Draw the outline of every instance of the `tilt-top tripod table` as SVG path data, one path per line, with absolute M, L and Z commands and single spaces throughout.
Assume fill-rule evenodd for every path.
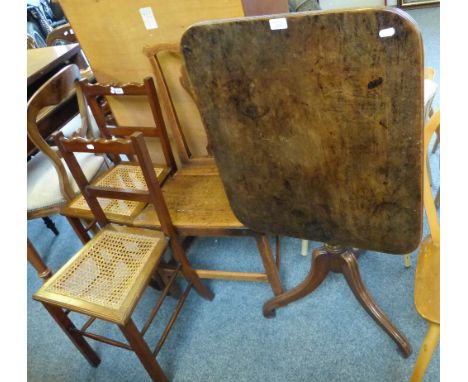
M 373 301 L 363 284 L 352 247 L 403 255 L 413 251 L 419 244 L 422 232 L 423 106 L 423 54 L 421 36 L 413 20 L 401 10 L 371 8 L 267 16 L 200 23 L 188 29 L 181 40 L 181 47 L 190 81 L 232 209 L 239 220 L 254 231 L 329 243 L 314 252 L 312 270 L 300 285 L 273 298 L 264 305 L 264 315 L 271 317 L 276 309 L 305 296 L 318 287 L 330 271 L 343 273 L 354 294 L 366 310 L 397 344 L 406 358 L 411 352 L 410 344 Z

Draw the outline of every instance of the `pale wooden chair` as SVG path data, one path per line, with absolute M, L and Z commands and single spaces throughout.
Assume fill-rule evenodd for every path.
M 155 358 L 161 349 L 192 287 L 203 297 L 210 300 L 214 297 L 211 291 L 203 284 L 191 267 L 183 252 L 177 251 L 173 253 L 178 265 L 169 282 L 164 289 L 140 331 L 132 319 L 132 314 L 148 282 L 161 263 L 163 253 L 167 247 L 168 241 L 166 235 L 159 231 L 110 224 L 97 198 L 111 198 L 135 201 L 145 200 L 152 203 L 158 213 L 164 214 L 164 205 L 160 203 L 161 191 L 141 133 L 136 133 L 131 136 L 131 140 L 115 139 L 111 140 L 99 139 L 89 140 L 81 137 L 65 138 L 62 133 L 57 133 L 55 140 L 67 163 L 77 176 L 77 181 L 83 194 L 98 222 L 101 229 L 96 236 L 92 239 L 33 295 L 34 299 L 40 301 L 92 366 L 98 366 L 100 361 L 99 357 L 86 341 L 85 337 L 135 352 L 153 381 L 168 381 L 167 377 Z M 96 154 L 111 153 L 115 155 L 125 154 L 136 157 L 147 186 L 147 190 L 139 189 L 103 188 L 90 185 L 78 162 L 76 154 L 82 152 Z M 155 347 L 152 351 L 143 337 L 157 314 L 179 272 L 184 275 L 188 284 L 180 298 L 168 323 Z M 89 327 L 97 318 L 117 325 L 129 343 L 118 341 L 90 332 Z M 89 320 L 79 329 L 75 327 L 66 313 L 67 310 L 89 316 Z M 168 233 L 172 248 L 178 248 L 173 242 L 178 239 L 171 235 L 171 231 L 164 227 L 164 231 Z
M 434 69 L 430 67 L 426 67 L 424 70 L 424 120 L 425 126 L 429 121 L 433 113 L 432 104 L 436 94 L 438 87 L 437 83 L 434 82 L 435 73 Z M 432 185 L 432 174 L 430 164 L 429 156 L 425 157 L 428 174 L 430 184 Z M 404 256 L 404 261 L 405 267 L 409 268 L 411 265 L 411 255 L 409 254 Z M 440 140 L 439 135 L 440 130 L 438 127 L 436 131 L 437 135 L 437 139 L 434 147 L 435 149 L 437 145 Z M 436 205 L 438 205 L 439 194 L 440 192 L 440 186 L 436 198 Z
M 203 278 L 217 278 L 233 280 L 270 282 L 275 294 L 281 293 L 282 289 L 278 269 L 280 256 L 279 251 L 279 240 L 276 241 L 276 258 L 274 260 L 270 244 L 266 236 L 249 230 L 239 222 L 232 212 L 213 158 L 193 158 L 183 164 L 179 169 L 174 162 L 169 172 L 160 179 L 165 202 L 169 213 L 168 217 L 157 215 L 149 204 L 141 210 L 141 204 L 124 217 L 106 212 L 113 222 L 122 222 L 136 226 L 159 230 L 165 224 L 172 226 L 181 240 L 187 238 L 184 242 L 187 249 L 193 237 L 215 236 L 251 236 L 255 238 L 266 272 L 245 272 L 205 269 L 197 269 L 198 275 Z M 119 85 L 93 85 L 81 80 L 82 92 L 92 110 L 103 136 L 110 138 L 114 136 L 121 137 L 127 136 L 137 129 L 145 134 L 152 129 L 143 127 L 139 128 L 109 125 L 105 113 L 96 100 L 100 97 L 122 97 L 127 98 L 139 95 Z M 145 79 L 151 90 L 150 105 L 157 130 L 166 131 L 158 96 L 151 79 Z M 89 211 L 73 209 L 74 200 L 62 210 L 62 214 L 90 220 Z M 173 158 L 168 136 L 165 132 L 160 137 L 163 154 Z
M 175 57 L 179 63 L 182 63 L 179 44 L 169 43 L 159 43 L 154 45 L 144 47 L 143 52 L 147 57 L 152 68 L 158 91 L 158 94 L 161 107 L 164 112 L 166 117 L 165 121 L 173 136 L 173 139 L 177 148 L 178 155 L 182 163 L 186 163 L 190 160 L 194 159 L 191 148 L 180 124 L 175 105 L 174 98 L 182 98 L 180 93 L 185 92 L 191 97 L 186 101 L 191 103 L 196 110 L 196 104 L 191 90 L 186 71 L 183 65 L 180 68 L 178 79 L 178 88 L 179 94 L 174 95 L 170 93 L 167 75 L 165 75 L 161 64 L 161 54 L 169 54 Z M 207 157 L 207 159 L 214 163 L 213 157 Z M 206 149 L 210 154 L 209 142 Z
M 51 46 L 60 45 L 66 44 L 79 43 L 75 34 L 69 23 L 67 23 L 56 28 L 51 31 L 48 35 L 46 41 L 47 46 Z M 82 78 L 94 79 L 94 75 L 91 69 L 88 61 L 82 50 L 81 50 L 77 58 L 76 63 L 79 67 Z
M 55 107 L 69 97 L 77 97 L 80 112 L 60 129 L 68 136 L 76 133 L 80 135 L 86 134 L 88 129 L 88 113 L 78 89 L 78 95 L 74 83 L 80 79 L 80 73 L 77 65 L 69 65 L 58 72 L 39 88 L 35 94 L 29 100 L 27 108 L 27 136 L 39 151 L 31 157 L 27 164 L 28 183 L 27 188 L 27 219 L 43 218 L 50 229 L 56 234 L 59 234 L 52 221 L 48 217 L 59 212 L 61 207 L 78 193 L 79 189 L 62 160 L 56 148 L 50 146 L 43 134 L 38 127 L 37 121 L 40 120 L 42 114 Z M 86 153 L 79 156 L 79 160 L 84 169 L 86 176 L 90 179 L 94 178 L 105 166 L 105 158 Z
M 430 229 L 430 234 L 422 242 L 420 248 L 416 268 L 414 298 L 416 309 L 421 316 L 428 321 L 429 326 L 418 356 L 410 382 L 417 382 L 422 381 L 426 369 L 430 361 L 434 350 L 439 342 L 440 330 L 440 229 L 434 200 L 432 194 L 432 190 L 429 181 L 429 169 L 425 165 L 424 174 L 424 205 Z M 429 152 L 429 143 L 434 133 L 440 126 L 440 111 L 436 111 L 431 118 L 426 126 L 424 135 L 425 141 L 425 155 L 427 156 Z

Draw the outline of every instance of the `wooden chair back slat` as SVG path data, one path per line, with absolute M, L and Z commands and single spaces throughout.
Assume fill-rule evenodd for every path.
M 68 151 L 75 152 L 81 152 L 101 154 L 124 154 L 133 155 L 135 151 L 129 140 L 120 138 L 108 139 L 99 138 L 90 140 L 83 137 L 73 137 L 68 140 L 64 141 L 63 145 Z
M 87 186 L 87 190 L 90 195 L 95 197 L 99 197 L 111 199 L 117 199 L 135 201 L 149 203 L 151 199 L 147 191 L 143 191 L 117 188 L 92 186 Z
M 107 124 L 106 128 L 112 137 L 128 137 L 136 131 L 141 131 L 145 137 L 153 137 L 157 138 L 161 137 L 161 131 L 151 128 L 131 126 L 116 126 Z
M 97 124 L 103 136 L 107 138 L 118 137 L 128 137 L 136 131 L 140 131 L 145 137 L 155 137 L 159 138 L 164 157 L 166 164 L 173 172 L 177 170 L 177 166 L 170 144 L 157 93 L 156 92 L 153 79 L 150 77 L 146 77 L 142 84 L 128 83 L 130 84 L 91 84 L 86 80 L 81 80 L 80 85 L 83 95 L 88 103 L 95 118 Z M 105 109 L 100 105 L 99 98 L 104 97 L 127 97 L 129 96 L 142 96 L 146 97 L 152 113 L 155 125 L 154 127 L 139 127 L 119 126 L 114 123 L 109 123 L 109 119 Z
M 185 164 L 192 156 L 191 151 L 181 127 L 172 98 L 170 94 L 168 85 L 165 77 L 162 68 L 158 55 L 163 52 L 168 52 L 180 56 L 180 51 L 179 44 L 164 43 L 160 43 L 155 45 L 144 47 L 144 53 L 148 58 L 152 68 L 160 92 L 161 102 L 166 113 L 167 119 L 174 137 L 178 150 L 181 161 Z M 190 96 L 193 98 L 193 95 L 187 86 L 188 81 L 182 81 L 183 74 L 181 78 L 181 83 Z

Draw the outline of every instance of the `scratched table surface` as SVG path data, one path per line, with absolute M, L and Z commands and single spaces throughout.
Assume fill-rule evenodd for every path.
M 191 83 L 225 188 L 233 210 L 239 220 L 253 230 L 391 253 L 406 253 L 415 249 L 419 243 L 422 231 L 423 95 L 423 51 L 421 37 L 416 24 L 407 14 L 400 10 L 367 8 L 345 10 L 276 15 L 273 22 L 266 16 L 199 23 L 187 30 L 181 41 L 181 47 Z

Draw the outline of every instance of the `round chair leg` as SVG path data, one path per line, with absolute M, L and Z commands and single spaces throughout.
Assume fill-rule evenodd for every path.
M 436 323 L 429 322 L 429 327 L 420 349 L 419 353 L 410 382 L 418 382 L 422 381 L 425 372 L 430 362 L 433 353 L 439 341 L 440 333 L 440 325 Z
M 410 268 L 411 266 L 411 258 L 410 254 L 406 254 L 408 255 L 404 255 L 404 264 L 406 268 Z

